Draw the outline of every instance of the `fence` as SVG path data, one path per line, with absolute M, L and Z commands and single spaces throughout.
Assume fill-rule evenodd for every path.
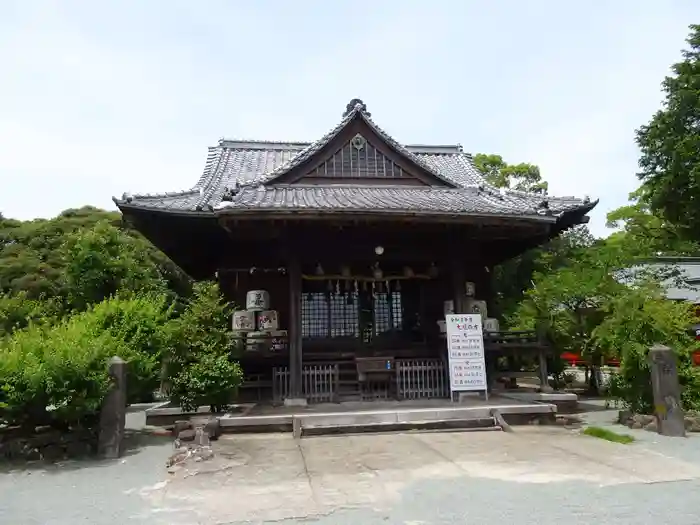
M 302 382 L 301 387 L 303 396 L 311 403 L 333 402 L 337 402 L 339 379 L 339 369 L 338 365 L 306 365 L 302 367 Z M 278 367 L 273 369 L 273 402 L 280 402 L 290 395 L 291 391 L 289 367 Z
M 446 363 L 441 359 L 402 359 L 396 361 L 397 387 L 398 399 L 416 399 L 449 398 L 450 394 L 449 376 Z

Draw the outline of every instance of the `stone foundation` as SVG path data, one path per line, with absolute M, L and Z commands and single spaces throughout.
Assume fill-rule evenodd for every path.
M 619 423 L 627 426 L 632 429 L 643 429 L 656 432 L 658 431 L 656 418 L 654 415 L 638 414 L 632 414 L 630 411 L 624 410 L 619 412 L 618 421 Z M 686 432 L 700 432 L 700 414 L 694 413 L 686 413 L 684 418 Z
M 36 427 L 31 434 L 16 427 L 12 427 L 0 430 L 0 460 L 11 461 L 35 461 L 39 460 L 56 461 L 64 459 L 91 456 L 97 452 L 98 434 L 97 429 L 75 429 L 64 431 L 48 427 Z

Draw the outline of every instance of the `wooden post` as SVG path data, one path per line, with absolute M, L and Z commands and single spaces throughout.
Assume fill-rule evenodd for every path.
M 288 328 L 289 344 L 288 342 L 290 361 L 289 365 L 290 379 L 290 395 L 285 400 L 285 404 L 293 406 L 298 405 L 305 405 L 306 401 L 302 391 L 302 363 L 303 359 L 302 352 L 301 315 L 301 289 L 302 279 L 300 262 L 296 253 L 292 253 L 290 258 L 288 267 L 289 287 L 289 324 Z
M 465 286 L 466 278 L 465 269 L 460 259 L 454 256 L 451 260 L 451 266 L 452 292 L 454 304 L 454 314 L 460 314 L 465 313 L 466 306 L 466 293 Z

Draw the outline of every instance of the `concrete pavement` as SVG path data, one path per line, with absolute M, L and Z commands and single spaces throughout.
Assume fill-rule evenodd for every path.
M 409 433 L 313 437 L 295 441 L 289 434 L 226 436 L 216 444 L 218 455 L 211 461 L 190 464 L 175 474 L 167 474 L 164 464 L 172 449 L 169 440 L 143 440 L 135 453 L 115 462 L 59 466 L 31 471 L 21 470 L 0 474 L 0 523 L 23 525 L 114 524 L 229 524 L 262 523 L 340 525 L 376 523 L 410 525 L 516 522 L 541 525 L 558 524 L 643 524 L 696 525 L 700 520 L 700 507 L 692 497 L 700 488 L 700 437 L 669 441 L 647 432 L 633 445 L 621 445 L 590 438 L 561 427 L 516 427 L 516 433 L 482 432 Z M 610 418 L 612 413 L 595 417 Z

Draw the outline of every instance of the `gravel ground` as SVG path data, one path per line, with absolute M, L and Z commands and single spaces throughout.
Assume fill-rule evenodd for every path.
M 588 422 L 633 434 L 638 441 L 631 445 L 619 445 L 580 435 L 570 430 L 548 427 L 516 427 L 516 432 L 422 433 L 320 437 L 294 441 L 288 434 L 227 437 L 218 442 L 216 459 L 192 465 L 174 475 L 166 473 L 164 465 L 173 448 L 169 439 L 145 438 L 132 442 L 130 454 L 117 462 L 69 463 L 49 468 L 17 469 L 0 473 L 0 524 L 23 525 L 233 524 L 258 523 L 338 525 L 412 525 L 517 522 L 521 524 L 623 524 L 697 525 L 700 521 L 700 506 L 693 495 L 700 491 L 700 435 L 684 439 L 663 438 L 653 433 L 612 425 L 617 411 L 596 411 L 585 415 Z M 132 414 L 130 424 L 137 429 L 142 423 L 139 414 Z

